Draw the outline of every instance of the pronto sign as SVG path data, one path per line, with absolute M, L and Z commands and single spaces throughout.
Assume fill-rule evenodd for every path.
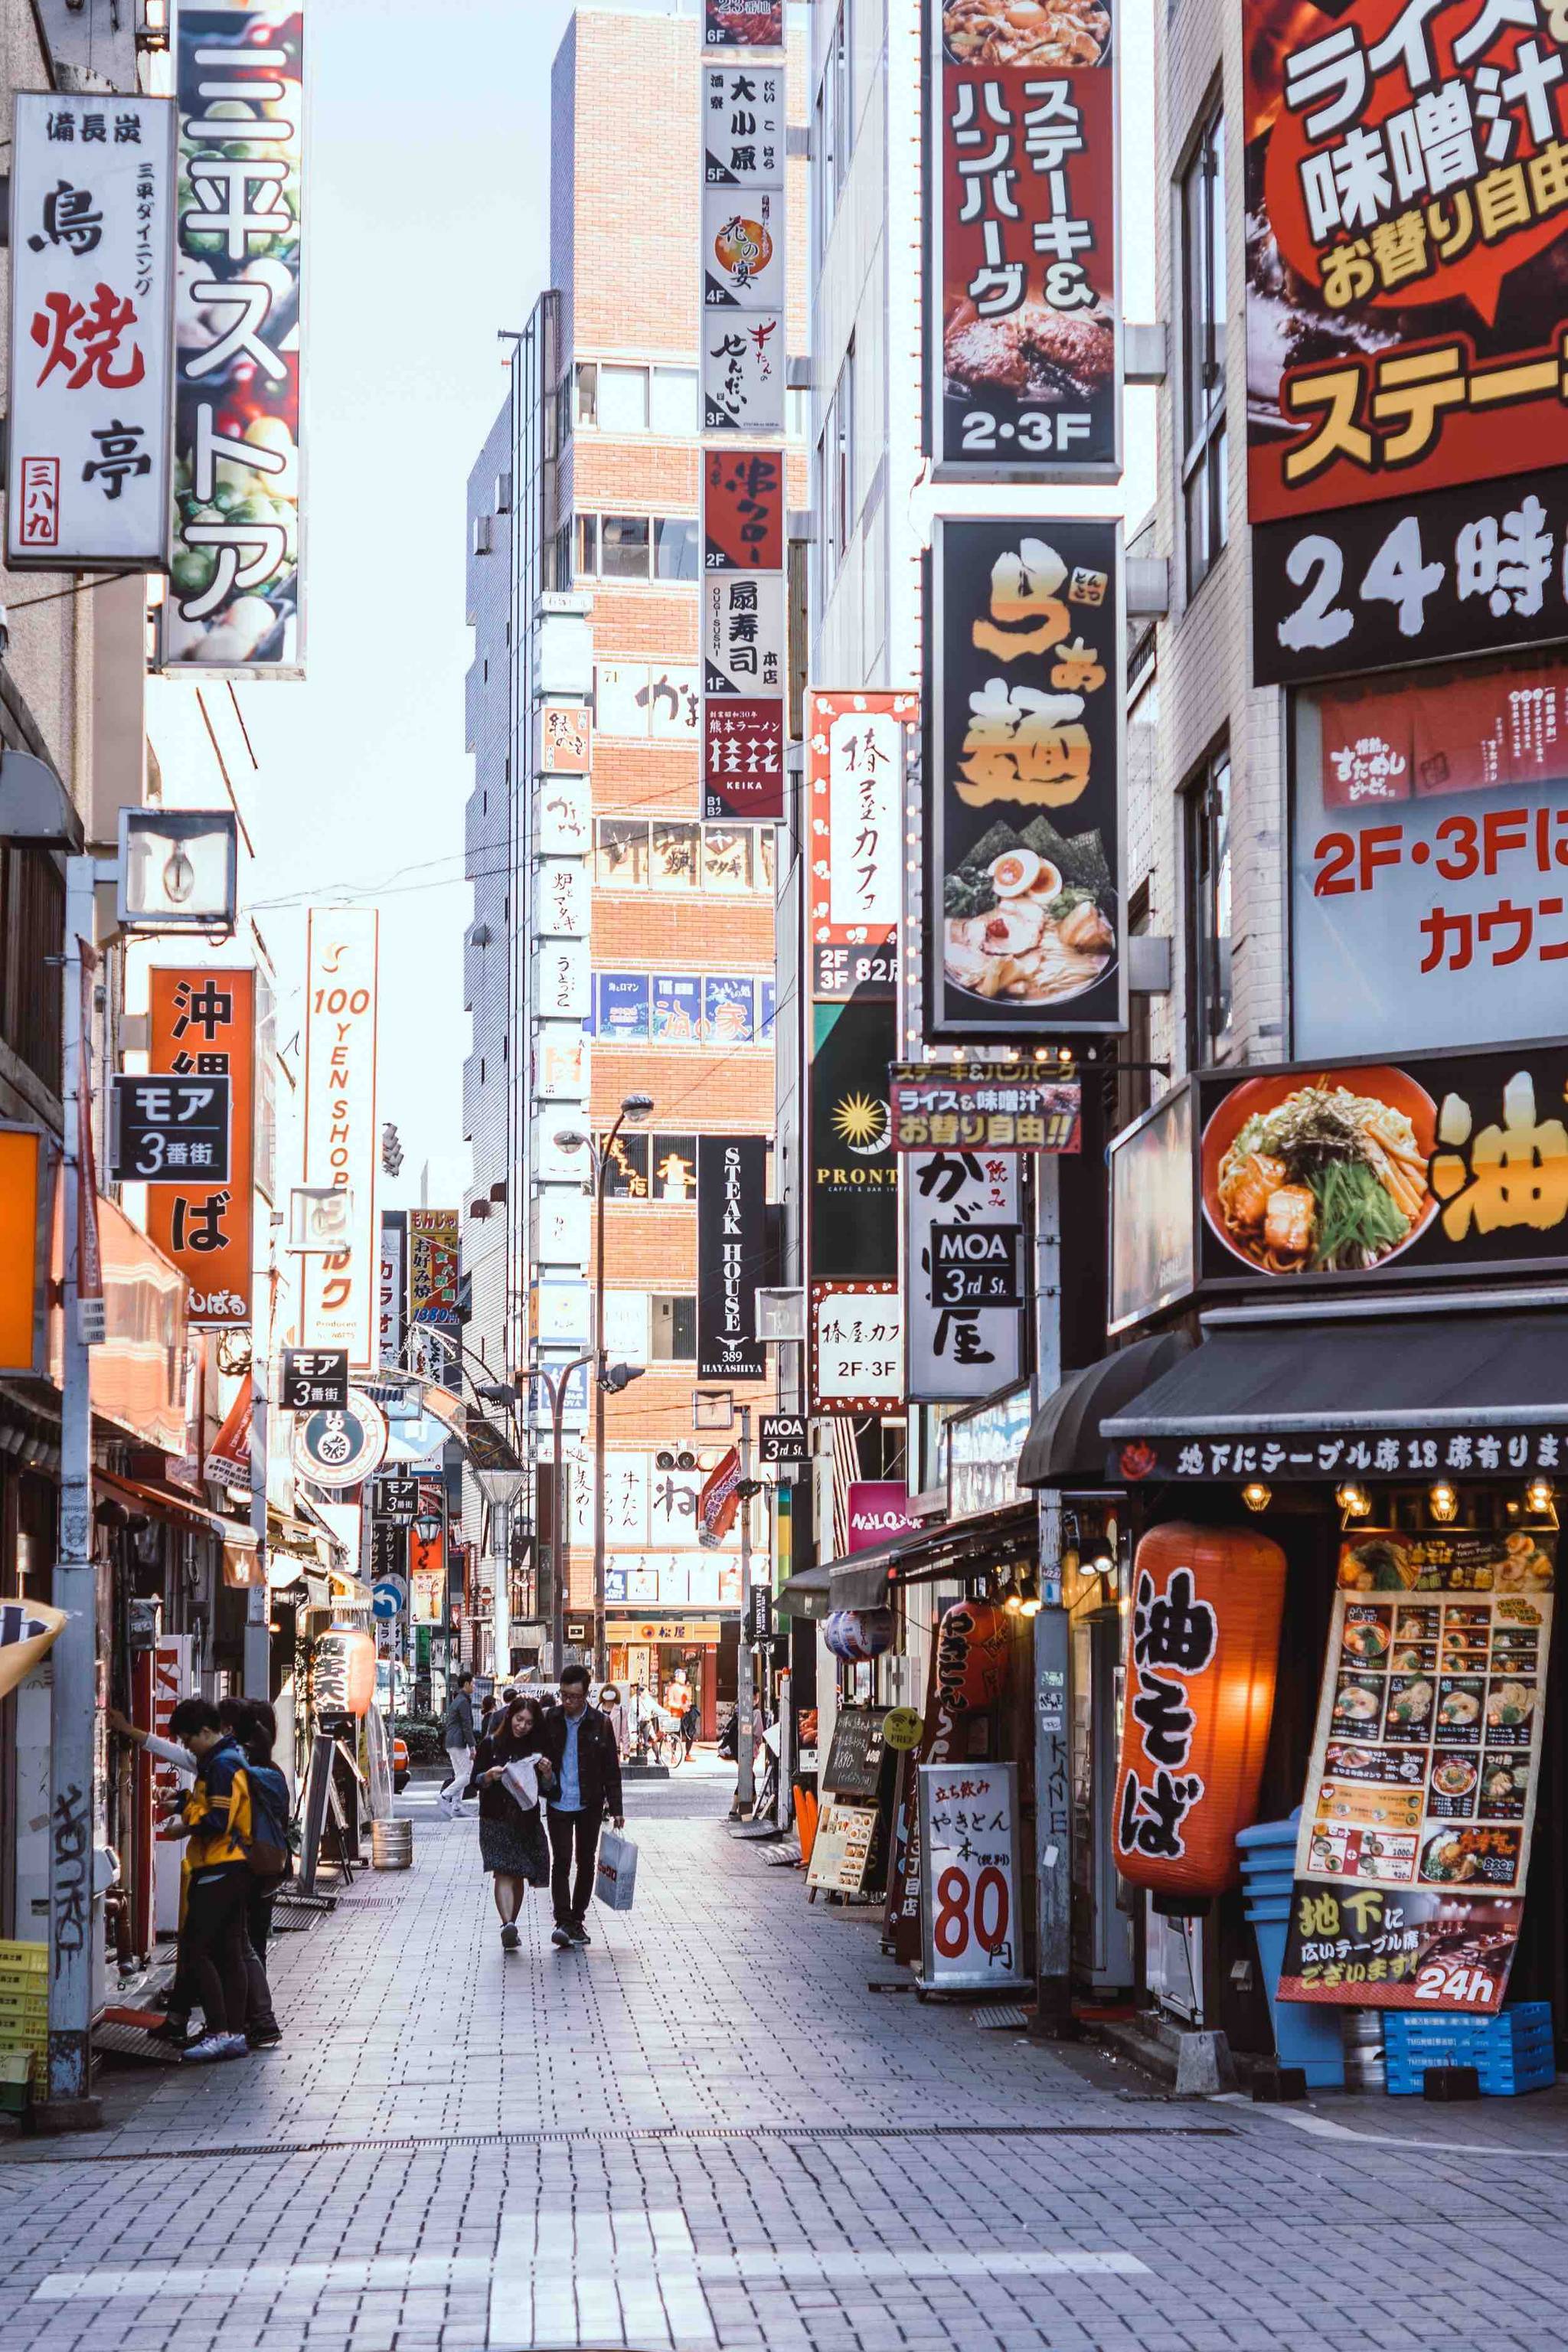
M 379 1315 L 380 1234 L 375 1204 L 377 1159 L 376 1092 L 378 969 L 378 916 L 370 908 L 311 908 L 308 927 L 304 1099 L 304 1182 L 347 1189 L 353 1204 L 351 1237 L 345 1249 L 301 1258 L 301 1343 L 309 1348 L 346 1348 L 352 1368 L 371 1369 L 376 1362 Z

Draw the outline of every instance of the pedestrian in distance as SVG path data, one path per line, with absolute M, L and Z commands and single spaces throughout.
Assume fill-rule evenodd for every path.
M 592 1941 L 584 1922 L 593 1888 L 600 1829 L 607 1811 L 617 1831 L 625 1825 L 620 1764 L 614 1731 L 604 1715 L 587 1706 L 591 1677 L 587 1666 L 574 1663 L 562 1668 L 559 1704 L 544 1719 L 540 1741 L 558 1784 L 550 1802 L 547 1824 L 552 1857 L 551 1885 L 555 1925 L 551 1942 L 563 1950 Z
M 251 2049 L 273 2048 L 282 2042 L 282 2033 L 276 2018 L 266 1964 L 276 1900 L 293 1867 L 287 1838 L 292 1802 L 286 1776 L 274 1760 L 278 1722 L 272 1706 L 264 1700 L 221 1702 L 220 1713 L 246 1751 L 254 1833 L 285 1857 L 283 1869 L 275 1876 L 258 1875 L 253 1857 L 246 1913 L 247 1998 L 246 2032 Z
M 469 1669 L 461 1669 L 458 1675 L 441 1725 L 441 1735 L 451 1769 L 450 1778 L 442 1785 L 437 1801 L 449 1820 L 461 1814 L 464 1794 L 472 1771 L 476 1738 L 471 1692 L 474 1676 Z
M 187 2060 L 199 2062 L 238 2057 L 249 2050 L 245 2029 L 248 1999 L 246 1916 L 251 1881 L 249 1859 L 253 1823 L 246 1754 L 233 1734 L 224 1729 L 217 1706 L 195 1696 L 180 1701 L 171 1714 L 169 1731 L 196 1760 L 196 1780 L 164 1836 L 187 1839 L 183 1957 L 205 2020 L 203 2037 L 184 2053 Z
M 551 1862 L 540 1801 L 555 1785 L 552 1770 L 542 1750 L 542 1712 L 534 1700 L 516 1697 L 494 1712 L 477 1748 L 472 1784 L 478 1787 L 481 1868 L 492 1876 L 503 1949 L 517 1949 L 520 1938 L 516 1923 L 527 1886 L 544 1887 L 551 1876 Z
M 627 1745 L 626 1714 L 618 1686 L 607 1683 L 601 1690 L 597 1703 L 600 1711 L 609 1724 L 616 1739 L 617 1757 L 624 1759 Z

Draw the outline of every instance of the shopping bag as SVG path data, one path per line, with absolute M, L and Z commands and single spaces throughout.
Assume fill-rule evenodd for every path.
M 614 1831 L 606 1830 L 600 1839 L 595 1874 L 595 1896 L 612 1911 L 625 1913 L 633 1908 L 637 1863 L 637 1847 L 629 1839 Z

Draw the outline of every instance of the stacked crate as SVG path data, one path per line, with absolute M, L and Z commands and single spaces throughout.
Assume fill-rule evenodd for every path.
M 41 2094 L 46 2084 L 48 2028 L 48 1949 L 47 1944 L 0 1940 L 0 2053 L 26 2053 L 31 2060 L 31 2086 L 35 2095 Z
M 1475 2066 L 1483 2095 L 1511 2096 L 1551 2085 L 1555 2078 L 1554 2040 L 1550 2002 L 1525 2002 L 1505 2006 L 1497 2015 L 1471 2017 L 1458 2014 L 1388 2011 L 1384 2013 L 1386 2089 L 1391 2095 L 1420 2095 L 1428 2068 Z

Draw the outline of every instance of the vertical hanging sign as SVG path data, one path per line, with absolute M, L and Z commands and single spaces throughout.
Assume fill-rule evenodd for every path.
M 11 324 L 6 477 L 7 568 L 165 570 L 167 564 L 175 189 L 174 104 L 167 99 L 99 94 L 18 92 L 15 100 L 10 188 Z
M 303 16 L 300 8 L 253 0 L 210 0 L 179 8 L 177 64 L 180 145 L 172 592 L 163 614 L 163 666 L 272 677 L 302 677 L 302 612 L 300 538 L 300 325 Z
M 302 1256 L 301 1345 L 348 1349 L 352 1369 L 373 1368 L 377 1353 L 380 1234 L 375 1202 L 378 1140 L 375 1112 L 378 991 L 378 916 L 373 908 L 310 908 L 308 922 L 304 1097 L 304 1183 L 346 1189 L 353 1203 L 348 1246 L 324 1255 Z
M 817 999 L 843 1000 L 857 994 L 893 997 L 897 976 L 897 938 L 903 871 L 902 855 L 905 730 L 918 718 L 919 698 L 910 693 L 811 691 L 806 698 L 806 773 L 809 800 L 808 932 L 811 954 L 811 992 Z
M 406 1279 L 405 1264 L 407 1212 L 391 1211 L 382 1213 L 378 1292 L 378 1361 L 384 1369 L 402 1366 L 405 1333 L 406 1313 Z
M 1121 472 L 1116 29 L 1110 6 L 1090 0 L 1076 13 L 1072 49 L 1042 54 L 1043 11 L 1028 26 L 967 0 L 931 0 L 931 126 L 928 242 L 930 267 L 928 390 L 929 444 L 936 477 L 1047 481 L 1113 481 Z
M 765 1139 L 760 1136 L 701 1136 L 698 1139 L 698 1378 L 760 1380 L 766 1376 L 766 1353 L 755 1332 L 755 1286 L 765 1278 Z
M 229 1176 L 222 1184 L 163 1181 L 147 1189 L 146 1224 L 149 1237 L 185 1276 L 187 1321 L 195 1328 L 221 1328 L 248 1324 L 252 1318 L 257 973 L 251 968 L 156 968 L 150 973 L 148 1065 L 151 1073 L 228 1079 L 230 1097 Z

